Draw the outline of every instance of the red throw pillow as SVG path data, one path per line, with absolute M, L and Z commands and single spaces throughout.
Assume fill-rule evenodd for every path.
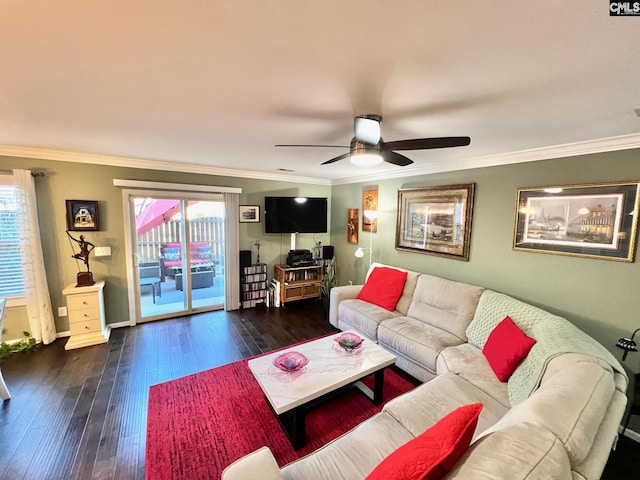
M 458 460 L 468 448 L 475 430 L 480 412 L 484 406 L 480 403 L 476 403 L 460 407 L 447 415 L 423 433 L 400 447 L 383 460 L 366 478 L 366 480 L 431 480 L 440 479 L 450 471 Z
M 499 380 L 503 382 L 507 381 L 515 370 L 520 362 L 526 357 L 533 346 L 536 342 L 536 340 L 526 335 L 512 320 L 508 315 L 492 330 L 482 351 Z
M 386 267 L 375 267 L 369 276 L 365 284 L 356 298 L 375 304 L 390 311 L 393 311 L 402 294 L 407 276 L 408 272 Z

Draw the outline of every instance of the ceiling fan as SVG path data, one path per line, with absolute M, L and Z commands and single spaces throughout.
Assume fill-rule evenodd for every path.
M 365 166 L 372 166 L 384 161 L 399 166 L 406 166 L 414 163 L 410 159 L 396 152 L 396 150 L 418 150 L 466 146 L 470 144 L 470 137 L 440 137 L 402 140 L 389 142 L 384 142 L 381 137 L 380 128 L 382 121 L 382 115 L 359 115 L 354 118 L 354 136 L 349 147 L 332 145 L 298 145 L 284 144 L 274 145 L 278 147 L 324 147 L 349 148 L 349 152 L 323 162 L 322 165 L 330 164 L 348 158 L 356 165 Z

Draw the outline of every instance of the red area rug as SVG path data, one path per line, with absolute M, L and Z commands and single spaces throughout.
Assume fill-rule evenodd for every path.
M 306 435 L 307 443 L 302 449 L 295 451 L 267 403 L 245 360 L 150 387 L 146 444 L 145 475 L 147 480 L 178 479 L 217 479 L 227 465 L 244 455 L 264 445 L 270 446 L 280 466 L 315 450 L 381 410 L 381 406 L 375 406 L 358 390 L 354 389 L 310 411 L 307 415 Z M 385 373 L 384 402 L 414 388 L 413 384 L 388 368 Z

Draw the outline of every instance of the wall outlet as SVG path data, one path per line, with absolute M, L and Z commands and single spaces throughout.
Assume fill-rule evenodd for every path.
M 58 315 L 59 317 L 63 317 L 67 316 L 67 307 L 65 306 L 61 307 L 58 307 Z
M 353 281 L 351 280 L 349 280 L 348 283 L 348 285 L 353 285 Z
M 111 248 L 109 247 L 95 247 L 94 251 L 94 255 L 97 257 L 111 256 Z

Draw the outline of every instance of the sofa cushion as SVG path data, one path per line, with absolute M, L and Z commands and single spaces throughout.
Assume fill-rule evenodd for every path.
M 459 337 L 463 341 L 467 341 L 466 330 L 474 315 L 480 297 L 484 289 L 480 287 L 453 281 L 422 273 L 418 279 L 411 304 L 406 316 L 412 317 L 439 328 Z
M 440 420 L 433 426 L 417 437 L 403 445 L 383 460 L 366 479 L 369 480 L 435 480 L 441 478 L 447 472 L 451 470 L 457 461 L 467 450 L 476 427 L 479 414 L 482 409 L 482 404 L 478 403 L 459 407 Z
M 566 480 L 572 480 L 571 466 L 566 452 L 562 444 L 553 434 L 541 427 L 530 423 L 521 423 L 502 430 L 497 431 L 474 442 L 468 450 L 445 478 L 449 480 L 453 479 L 464 480 L 472 479 L 477 480 L 493 480 L 498 479 L 521 480 L 543 479 Z
M 360 479 L 364 478 L 386 457 L 403 444 L 410 440 L 414 437 L 392 417 L 381 412 L 360 424 L 348 432 L 312 453 L 283 467 L 281 471 L 283 477 L 288 480 L 295 480 Z
M 536 342 L 533 338 L 529 337 L 516 325 L 508 315 L 494 329 L 490 334 L 482 350 L 497 378 L 502 382 L 506 382 L 512 374 L 518 365 L 527 355 Z
M 444 349 L 438 357 L 436 368 L 436 373 L 440 375 L 449 372 L 456 374 L 486 393 L 506 407 L 510 409 L 509 395 L 506 383 L 499 381 L 482 352 L 479 348 L 468 343 L 465 343 L 460 345 Z
M 562 362 L 562 355 L 550 361 L 548 366 L 551 370 L 544 376 L 540 386 L 527 400 L 512 407 L 505 416 L 488 430 L 495 431 L 519 423 L 528 422 L 537 424 L 553 433 L 563 444 L 572 463 L 578 463 L 584 460 L 589 452 L 602 423 L 615 390 L 613 375 L 610 367 L 604 369 L 598 362 L 586 361 L 567 363 L 560 369 L 554 368 L 553 362 Z
M 371 340 L 377 341 L 378 329 L 381 322 L 399 316 L 399 312 L 391 312 L 383 308 L 368 302 L 357 299 L 348 299 L 341 301 L 338 307 L 338 323 L 337 328 L 344 330 L 355 329 Z
M 396 269 L 385 267 L 375 267 L 367 279 L 365 284 L 359 293 L 357 298 L 374 304 L 384 308 L 389 311 L 393 311 L 402 293 L 407 276 L 407 273 Z
M 396 267 L 390 267 L 390 266 L 374 262 L 371 266 L 367 274 L 367 278 L 375 268 L 381 266 L 391 268 L 405 272 L 407 272 L 407 275 L 401 296 L 396 305 L 396 310 L 402 315 L 407 315 L 407 313 L 411 303 L 418 278 L 421 274 L 417 272 Z
M 259 449 L 237 460 L 225 468 L 221 476 L 221 480 L 225 480 L 227 478 L 235 480 L 252 480 L 256 478 L 263 480 L 283 480 L 279 467 L 272 453 L 268 447 L 264 446 Z
M 165 259 L 169 261 L 175 261 L 180 260 L 180 248 L 176 247 L 168 247 L 163 249 L 163 254 Z
M 459 337 L 439 328 L 410 317 L 395 317 L 382 322 L 378 329 L 378 342 L 385 347 L 401 355 L 411 359 L 434 374 L 436 371 L 436 360 L 441 351 L 448 347 L 462 343 Z
M 394 418 L 415 437 L 433 425 L 441 418 L 459 406 L 474 403 L 482 403 L 484 407 L 480 415 L 476 432 L 481 432 L 493 425 L 507 412 L 507 408 L 482 391 L 465 380 L 454 374 L 448 373 L 439 376 L 388 402 L 383 408 L 383 412 L 387 413 Z

